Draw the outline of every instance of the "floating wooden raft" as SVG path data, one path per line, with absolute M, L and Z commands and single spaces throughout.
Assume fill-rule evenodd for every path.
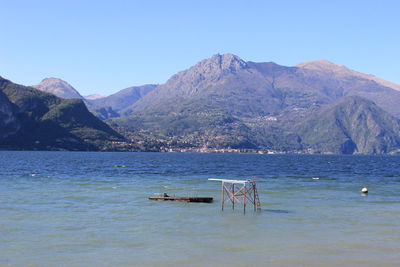
M 213 202 L 213 198 L 211 197 L 185 197 L 171 196 L 164 194 L 163 196 L 151 197 L 149 197 L 150 200 L 165 201 L 171 201 L 188 202 L 202 202 L 209 203 Z

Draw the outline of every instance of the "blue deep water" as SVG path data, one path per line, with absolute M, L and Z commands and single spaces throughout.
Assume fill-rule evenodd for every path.
M 287 155 L 230 154 L 162 153 L 51 152 L 20 152 L 0 151 L 0 266 L 399 266 L 400 260 L 400 157 L 392 156 Z M 233 211 L 229 205 L 221 212 L 221 186 L 219 182 L 208 181 L 207 178 L 240 179 L 255 178 L 263 210 L 257 214 L 249 208 L 245 214 L 239 205 Z M 178 196 L 212 196 L 215 200 L 212 204 L 151 201 L 147 198 L 163 192 Z M 360 189 L 368 186 L 369 195 L 361 196 Z

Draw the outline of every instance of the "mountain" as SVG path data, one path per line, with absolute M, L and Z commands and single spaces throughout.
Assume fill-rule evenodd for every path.
M 260 63 L 245 61 L 233 54 L 218 54 L 174 75 L 165 83 L 158 86 L 129 107 L 124 110 L 128 116 L 114 119 L 109 123 L 123 128 L 129 132 L 155 138 L 162 144 L 185 147 L 222 147 L 268 149 L 283 151 L 303 151 L 315 146 L 312 142 L 307 143 L 308 134 L 299 130 L 309 118 L 316 114 L 320 114 L 327 107 L 347 97 L 357 96 L 367 101 L 361 107 L 365 108 L 376 104 L 385 115 L 400 118 L 400 92 L 388 82 L 353 71 L 343 66 L 326 61 L 315 61 L 303 63 L 293 67 L 282 66 L 272 62 Z M 368 149 L 352 140 L 359 146 L 352 152 L 359 153 L 385 153 L 384 148 Z M 395 124 L 383 124 L 386 132 L 395 132 Z M 348 152 L 340 150 L 341 143 L 335 142 L 336 150 L 330 148 L 321 152 L 339 151 L 341 153 Z M 394 141 L 393 145 L 387 144 L 389 148 L 397 145 Z M 333 122 L 326 122 L 331 128 Z M 348 112 L 342 116 L 351 116 Z M 382 139 L 385 144 L 389 141 Z M 363 124 L 366 128 L 370 124 Z
M 92 99 L 90 102 L 94 105 L 98 107 L 110 107 L 113 111 L 124 113 L 124 109 L 128 108 L 148 93 L 153 90 L 158 86 L 153 84 L 147 84 L 149 85 L 136 86 L 127 88 L 109 96 L 96 99 Z
M 112 147 L 112 142 L 124 140 L 122 136 L 111 129 L 108 125 L 101 121 L 88 111 L 83 101 L 79 99 L 63 99 L 51 94 L 33 88 L 15 84 L 1 77 L 0 78 L 0 149 L 22 149 L 57 150 L 61 149 L 70 150 L 93 150 L 108 149 Z
M 303 74 L 307 80 L 306 82 L 309 83 L 316 88 L 322 88 L 323 92 L 328 95 L 340 97 L 354 95 L 361 96 L 373 101 L 380 107 L 399 118 L 400 116 L 400 108 L 398 104 L 400 101 L 400 96 L 399 92 L 400 86 L 371 75 L 361 73 L 347 68 L 341 65 L 337 65 L 325 60 L 318 60 L 304 63 L 297 65 L 299 72 Z
M 354 76 L 374 81 L 383 86 L 391 88 L 400 91 L 400 85 L 395 84 L 391 82 L 381 79 L 370 74 L 366 74 L 352 70 L 342 65 L 338 65 L 333 63 L 326 60 L 317 60 L 315 61 L 311 61 L 298 64 L 297 67 L 323 71 L 326 72 L 333 72 L 339 75 L 344 76 Z
M 131 112 L 144 111 L 152 111 L 160 109 L 164 112 L 187 104 L 191 105 L 193 101 L 205 104 L 206 103 L 216 107 L 221 108 L 233 114 L 242 115 L 255 112 L 268 114 L 275 111 L 280 106 L 280 101 L 276 97 L 276 92 L 261 74 L 255 69 L 235 55 L 229 54 L 224 55 L 216 55 L 209 59 L 204 60 L 187 70 L 179 73 L 173 76 L 164 84 L 159 86 L 132 106 Z
M 216 55 L 211 58 L 202 61 L 187 70 L 178 73 L 170 78 L 166 83 L 159 86 L 132 106 L 130 113 L 161 109 L 163 112 L 176 107 L 175 103 L 198 101 L 220 107 L 232 114 L 240 116 L 246 116 L 279 114 L 283 112 L 291 112 L 292 108 L 306 109 L 314 105 L 321 105 L 333 102 L 344 96 L 356 95 L 364 97 L 373 101 L 390 113 L 400 117 L 400 93 L 393 88 L 385 86 L 373 80 L 361 77 L 362 76 L 342 66 L 324 61 L 320 61 L 304 63 L 294 67 L 285 67 L 271 62 L 263 63 L 246 62 L 231 53 L 222 55 Z
M 31 87 L 33 87 L 44 92 L 47 92 L 55 95 L 62 98 L 75 98 L 84 99 L 76 89 L 74 88 L 68 83 L 60 79 L 56 78 L 45 78 L 38 84 Z
M 21 125 L 16 115 L 15 114 L 15 109 L 13 104 L 9 101 L 7 97 L 4 93 L 0 91 L 0 139 L 2 139 L 6 138 L 11 135 L 15 134 L 21 127 Z M 1 81 L 1 76 L 0 79 Z
M 193 149 L 226 148 L 265 150 L 300 153 L 377 153 L 389 153 L 400 150 L 399 134 L 400 100 L 400 86 L 368 74 L 361 73 L 325 60 L 305 62 L 292 67 L 283 66 L 272 62 L 258 63 L 244 60 L 233 54 L 217 54 L 196 64 L 189 68 L 174 75 L 165 84 L 138 86 L 127 88 L 107 97 L 84 99 L 89 110 L 121 132 L 136 144 L 135 149 L 156 151 L 171 148 Z M 82 140 L 100 149 L 106 146 L 93 143 L 96 138 L 110 142 L 122 137 L 103 128 L 110 136 L 89 133 L 85 126 L 84 122 L 91 121 L 91 127 L 96 129 L 109 126 L 95 121 L 80 99 L 62 99 L 24 87 L 29 93 L 19 108 L 12 96 L 27 93 L 4 90 L 0 95 L 0 136 L 5 144 L 17 144 L 17 140 L 24 140 L 24 147 L 42 147 L 59 148 L 60 141 L 66 148 L 83 149 Z M 83 99 L 70 85 L 58 79 L 50 78 L 38 85 L 40 89 L 59 94 L 64 93 L 64 98 L 77 97 Z M 60 131 L 49 130 L 43 121 L 50 122 Z M 69 134 L 74 135 L 80 145 L 74 147 Z M 55 133 L 64 137 L 54 145 L 54 140 L 58 140 Z M 33 134 L 27 135 L 30 130 Z
M 373 102 L 357 96 L 350 97 L 344 97 L 302 123 L 297 132 L 301 135 L 302 142 L 305 146 L 315 151 L 327 153 L 346 154 L 360 153 L 365 154 L 380 154 L 394 151 L 400 147 L 400 121 L 380 108 Z
M 103 120 L 110 118 L 117 117 L 120 115 L 109 106 L 98 106 L 92 103 L 100 98 L 98 98 L 91 100 L 88 98 L 83 98 L 78 91 L 67 82 L 57 78 L 45 78 L 40 84 L 32 86 L 37 89 L 44 92 L 50 93 L 59 97 L 67 99 L 72 99 L 77 98 L 83 100 L 90 112 L 92 112 L 94 115 Z

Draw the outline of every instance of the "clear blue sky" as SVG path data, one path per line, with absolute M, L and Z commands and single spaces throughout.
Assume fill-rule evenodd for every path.
M 262 62 L 273 61 L 279 64 L 290 66 L 309 60 L 326 59 L 362 72 L 369 73 L 400 84 L 400 1 L 350 1 L 299 1 L 234 1 L 203 0 L 133 1 L 35 0 L 0 0 L 1 13 L 0 18 L 0 75 L 17 83 L 28 85 L 36 84 L 46 77 L 57 77 L 66 80 L 84 95 L 94 93 L 110 94 L 126 87 L 148 83 L 163 83 L 173 74 L 217 53 L 233 53 L 248 61 Z

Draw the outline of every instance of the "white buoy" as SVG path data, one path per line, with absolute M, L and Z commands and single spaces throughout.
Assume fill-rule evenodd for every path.
M 364 186 L 361 190 L 361 193 L 366 194 L 368 193 L 368 189 L 365 187 Z

